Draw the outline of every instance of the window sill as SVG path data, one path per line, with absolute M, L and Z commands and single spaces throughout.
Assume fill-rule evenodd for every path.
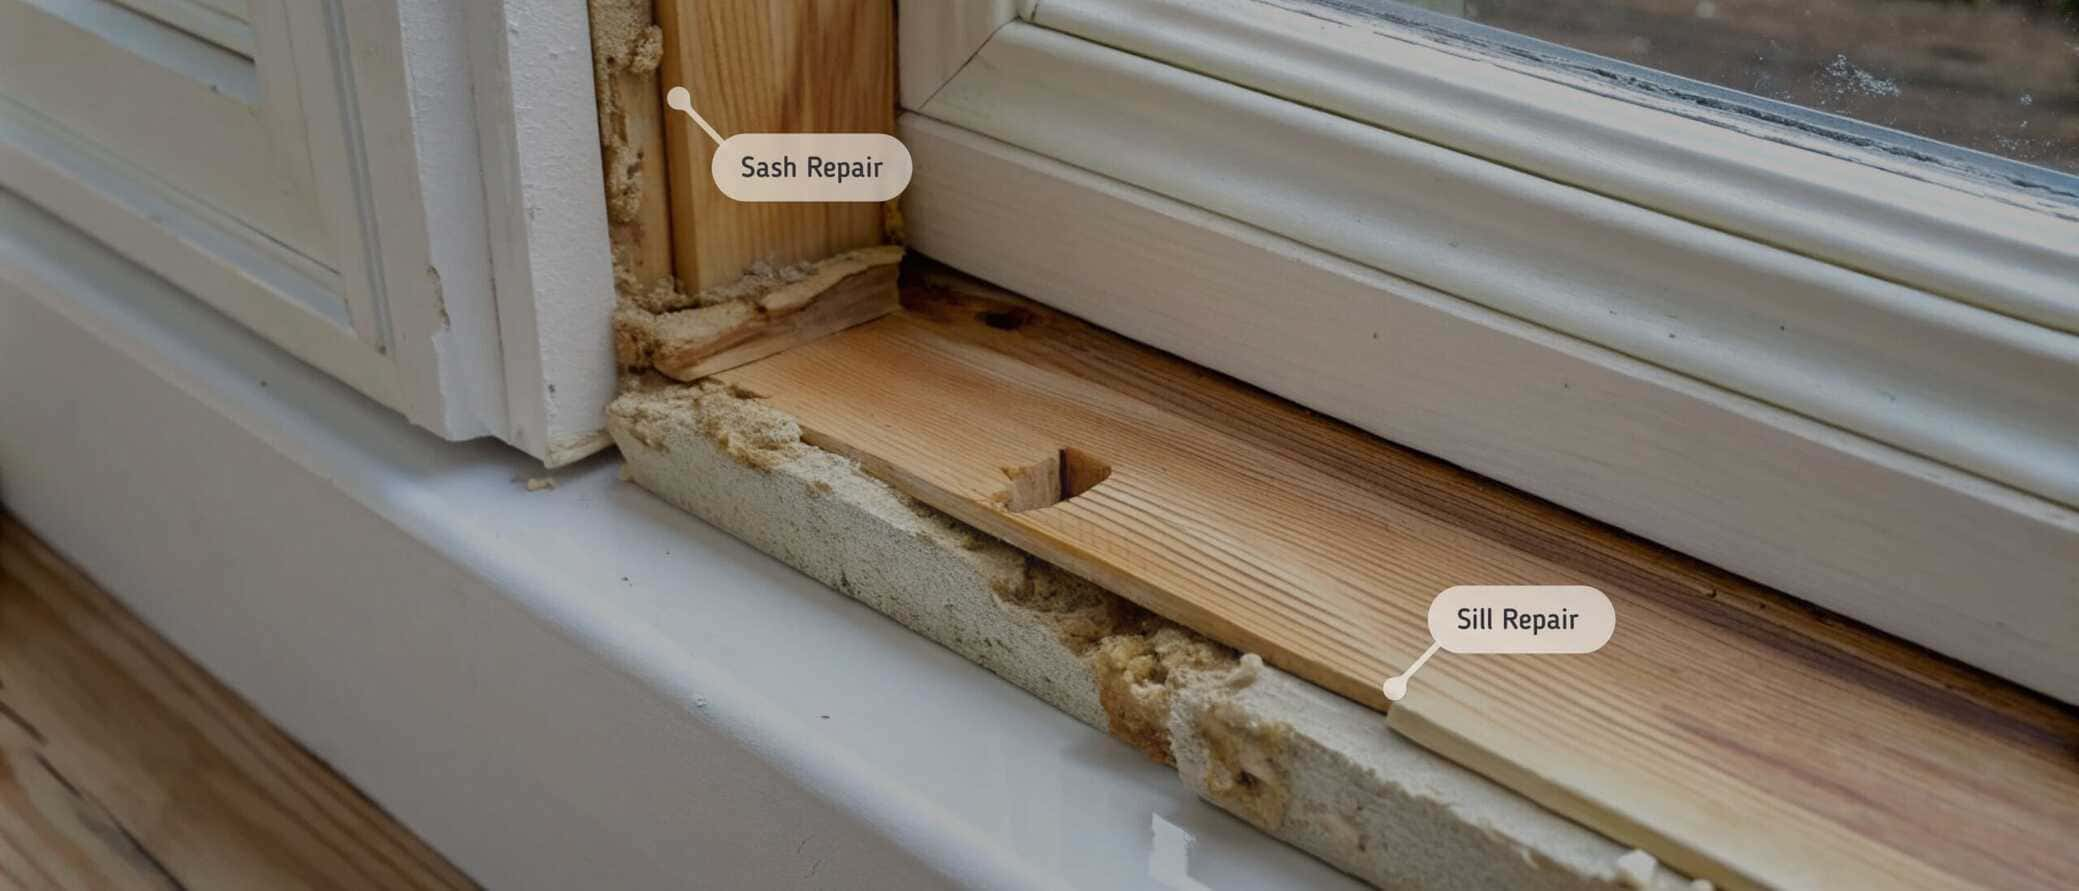
M 1170 773 L 933 644 L 622 482 L 608 460 L 566 469 L 553 490 L 527 491 L 540 465 L 499 445 L 443 443 L 112 256 L 99 264 L 0 268 L 0 376 L 39 384 L 0 391 L 0 501 L 165 634 L 488 887 L 654 887 L 698 878 L 719 885 L 770 884 L 779 876 L 847 876 L 893 886 L 1137 886 L 1149 883 L 1152 819 L 1180 826 L 1219 856 L 1191 864 L 1191 875 L 1212 887 L 1343 887 L 1346 878 L 1198 801 Z

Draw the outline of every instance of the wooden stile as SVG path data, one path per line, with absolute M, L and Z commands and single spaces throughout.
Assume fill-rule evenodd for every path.
M 660 0 L 656 8 L 665 37 L 661 87 L 686 86 L 696 109 L 725 137 L 744 133 L 893 132 L 895 103 L 893 3 L 881 0 Z M 778 265 L 821 259 L 841 251 L 882 243 L 884 209 L 876 203 L 739 203 L 719 193 L 708 174 L 715 144 L 683 115 L 672 112 L 664 125 L 671 180 L 671 222 L 676 272 L 688 292 L 734 281 L 759 260 Z

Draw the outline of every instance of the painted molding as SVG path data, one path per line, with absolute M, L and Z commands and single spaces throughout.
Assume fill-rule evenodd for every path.
M 1234 219 L 916 114 L 898 123 L 918 170 L 904 201 L 911 246 L 951 265 L 1336 417 L 2073 703 L 2079 698 L 2079 563 L 2079 512 L 1590 342 L 1360 264 Z M 1187 164 L 1189 157 L 1148 145 L 1149 154 Z M 1256 193 L 1251 179 L 1229 181 L 1237 193 Z
M 1881 151 L 1651 93 L 1480 42 L 1476 37 L 1312 3 L 1302 10 L 1251 0 L 1050 0 L 1036 11 L 1036 24 L 1594 192 L 2068 333 L 2079 333 L 2079 198 L 2052 199 L 1999 177 Z
M 39 385 L 0 387 L 0 502 L 154 627 L 489 889 L 748 887 L 988 888 L 1139 887 L 1148 881 L 1151 815 L 1180 827 L 1218 855 L 1193 859 L 1190 873 L 1215 887 L 1357 889 L 1355 881 L 1203 803 L 1168 770 L 861 605 L 617 478 L 617 462 L 597 460 L 558 472 L 557 488 L 533 493 L 516 481 L 541 474 L 539 462 L 496 443 L 442 443 L 22 200 L 0 192 L 0 378 Z
M 918 110 L 975 55 L 1000 26 L 1020 16 L 1019 0 L 899 0 L 897 13 L 898 97 L 903 109 Z
M 927 115 L 1432 287 L 1480 305 L 2069 505 L 2079 505 L 2079 412 L 2070 411 L 2070 393 L 2079 392 L 2079 336 L 1965 304 L 1053 31 L 1013 21 L 930 102 Z
M 59 77 L 1 79 L 46 100 L 60 89 L 102 89 L 104 80 L 152 80 L 128 67 L 178 61 L 161 92 L 217 112 L 228 104 L 285 160 L 261 164 L 245 154 L 194 150 L 211 139 L 254 142 L 243 129 L 218 137 L 205 116 L 186 128 L 166 164 L 141 164 L 167 154 L 131 140 L 107 144 L 123 117 L 42 114 L 18 95 L 0 95 L 0 184 L 83 226 L 208 303 L 446 439 L 497 436 L 554 465 L 603 447 L 604 405 L 611 398 L 614 369 L 608 323 L 613 298 L 586 18 L 582 5 L 529 0 L 463 5 L 424 0 L 288 2 L 256 0 L 249 5 L 256 56 L 251 60 L 108 4 L 49 0 L 65 19 L 15 0 L 0 0 L 0 18 L 31 21 L 120 62 Z M 207 188 L 223 179 L 245 191 Z
M 610 322 L 615 300 L 587 7 L 567 0 L 489 0 L 462 5 L 467 33 L 454 36 L 455 45 L 467 45 L 484 194 L 509 423 L 498 435 L 553 467 L 605 448 L 605 405 L 613 397 L 617 371 Z
M 349 291 L 368 293 L 384 356 L 395 364 L 402 392 L 395 406 L 415 423 L 453 440 L 495 434 L 504 428 L 504 407 L 498 377 L 500 358 L 486 265 L 481 174 L 474 153 L 459 150 L 470 129 L 467 82 L 458 63 L 463 46 L 458 16 L 427 0 L 362 3 L 333 1 L 337 6 L 296 5 L 287 13 L 304 105 L 310 112 L 311 141 L 323 175 L 322 191 L 342 249 L 340 270 Z
M 285 349 L 388 405 L 402 402 L 396 365 L 364 342 L 352 327 L 336 273 L 274 243 L 219 211 L 183 194 L 0 96 L 0 185 L 83 227 L 224 314 L 272 338 Z

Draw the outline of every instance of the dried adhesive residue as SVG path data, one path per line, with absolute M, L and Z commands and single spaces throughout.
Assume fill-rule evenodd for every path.
M 908 241 L 906 221 L 901 210 L 899 199 L 891 199 L 883 203 L 883 235 L 890 244 L 906 245 Z
M 661 311 L 653 307 L 666 307 L 676 305 L 691 305 L 676 279 L 668 276 L 645 282 L 638 270 L 633 245 L 617 244 L 612 252 L 615 291 L 623 304 L 650 312 Z
M 802 281 L 815 271 L 817 263 L 805 262 L 779 267 L 762 260 L 754 263 L 742 277 L 734 281 L 714 286 L 689 295 L 678 289 L 675 283 L 668 280 L 652 283 L 648 287 L 622 288 L 629 303 L 646 312 L 662 314 L 755 299 L 788 285 Z
M 650 328 L 651 334 L 660 345 L 669 344 L 677 348 L 704 351 L 726 341 L 745 326 L 757 320 L 761 313 L 751 301 L 737 301 L 655 316 Z
M 1089 667 L 1109 733 L 1160 763 L 1175 765 L 1168 728 L 1175 694 L 1190 685 L 1213 685 L 1236 691 L 1252 685 L 1264 665 L 1256 654 L 1242 655 L 1147 610 L 1084 579 L 1027 555 L 1022 575 L 993 584 L 998 604 L 1022 620 L 1046 627 L 1060 643 Z
M 625 371 L 641 371 L 650 368 L 658 345 L 655 329 L 655 316 L 640 309 L 623 300 L 616 308 L 612 316 L 616 360 Z
M 608 210 L 612 222 L 626 224 L 635 222 L 642 206 L 643 194 L 640 172 L 643 159 L 639 148 L 631 144 L 626 128 L 627 113 L 621 102 L 617 80 L 631 77 L 649 79 L 662 61 L 663 32 L 652 22 L 652 3 L 647 0 L 590 0 L 589 11 L 593 48 L 595 91 L 599 105 L 600 137 L 605 168 Z
M 817 263 L 804 262 L 776 268 L 769 262 L 761 260 L 753 263 L 743 276 L 734 281 L 703 289 L 692 297 L 691 304 L 697 307 L 707 307 L 734 301 L 752 301 L 789 285 L 804 281 L 816 269 Z M 654 311 L 664 312 L 677 307 L 663 307 Z
M 1232 702 L 1219 702 L 1202 714 L 1199 729 L 1207 747 L 1208 759 L 1204 786 L 1219 804 L 1269 832 L 1280 828 L 1292 794 L 1286 775 L 1285 757 L 1292 731 L 1286 722 L 1254 720 Z
M 901 262 L 905 249 L 891 245 L 856 249 L 816 262 L 777 267 L 761 262 L 737 280 L 687 296 L 668 279 L 644 287 L 628 269 L 624 258 L 617 258 L 618 304 L 613 316 L 617 359 L 626 371 L 655 369 L 670 374 L 681 373 L 698 358 L 743 340 L 762 325 L 802 310 L 819 296 L 852 275 Z
M 1252 653 L 1238 657 L 1234 651 L 1160 617 L 1139 606 L 1088 581 L 1028 555 L 1022 574 L 1014 579 L 998 579 L 993 586 L 998 604 L 1022 620 L 1046 627 L 1061 644 L 1089 666 L 1109 732 L 1162 764 L 1175 764 L 1168 727 L 1174 694 L 1189 685 L 1210 684 L 1238 691 L 1254 682 L 1264 663 Z
M 1095 672 L 1100 703 L 1107 716 L 1110 732 L 1162 763 L 1174 764 L 1168 727 L 1173 690 L 1185 684 L 1234 671 L 1238 661 L 1233 651 L 1178 626 L 1151 617 L 1152 631 L 1112 635 L 1101 640 L 1089 657 Z
M 672 385 L 637 388 L 610 403 L 609 411 L 633 436 L 647 447 L 664 450 L 668 441 L 667 432 L 674 427 L 689 427 L 744 465 L 767 472 L 805 455 L 811 448 L 800 441 L 800 427 L 793 417 L 770 407 L 746 393 L 714 381 L 704 381 L 690 386 Z
M 1027 620 L 1045 626 L 1072 653 L 1086 660 L 1105 638 L 1124 633 L 1137 634 L 1147 629 L 1154 617 L 1143 609 L 1089 582 L 1027 555 L 1023 575 L 1014 582 L 996 579 L 992 590 L 1001 606 Z
M 1020 621 L 1041 626 L 1088 667 L 1109 732 L 1161 763 L 1175 764 L 1168 727 L 1177 693 L 1190 687 L 1238 691 L 1252 684 L 1264 667 L 1260 657 L 1241 654 L 1161 617 L 1078 576 L 1026 554 L 1022 569 L 991 581 L 997 604 Z M 668 452 L 668 443 L 691 432 L 721 448 L 733 460 L 767 473 L 816 451 L 802 441 L 799 422 L 749 393 L 710 379 L 682 385 L 653 372 L 624 378 L 624 393 L 608 407 L 617 428 L 647 448 Z M 1274 781 L 1273 757 L 1282 750 L 1282 730 L 1256 728 L 1234 718 L 1237 728 L 1215 742 L 1211 787 L 1254 819 L 1272 826 L 1283 813 L 1283 783 Z M 980 547 L 981 534 L 968 529 L 972 541 L 949 542 L 950 546 Z M 914 510 L 930 511 L 921 504 L 911 502 Z
M 1657 860 L 1650 854 L 1642 850 L 1634 849 L 1618 858 L 1615 864 L 1615 874 L 1618 881 L 1623 887 L 1634 889 L 1649 889 L 1658 866 Z

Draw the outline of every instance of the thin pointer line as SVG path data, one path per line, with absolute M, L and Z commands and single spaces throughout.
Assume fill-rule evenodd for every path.
M 1424 665 L 1441 647 L 1441 642 L 1433 642 L 1425 651 L 1410 667 L 1402 676 L 1410 677 Z
M 1382 685 L 1382 691 L 1390 702 L 1396 702 L 1406 695 L 1408 681 L 1441 647 L 1440 641 L 1434 641 L 1425 652 L 1407 669 L 1402 673 L 1387 679 Z
M 723 143 L 723 139 L 713 127 L 695 111 L 691 103 L 689 90 L 682 86 L 673 86 L 667 93 L 667 105 L 690 116 L 699 127 L 719 146 Z

